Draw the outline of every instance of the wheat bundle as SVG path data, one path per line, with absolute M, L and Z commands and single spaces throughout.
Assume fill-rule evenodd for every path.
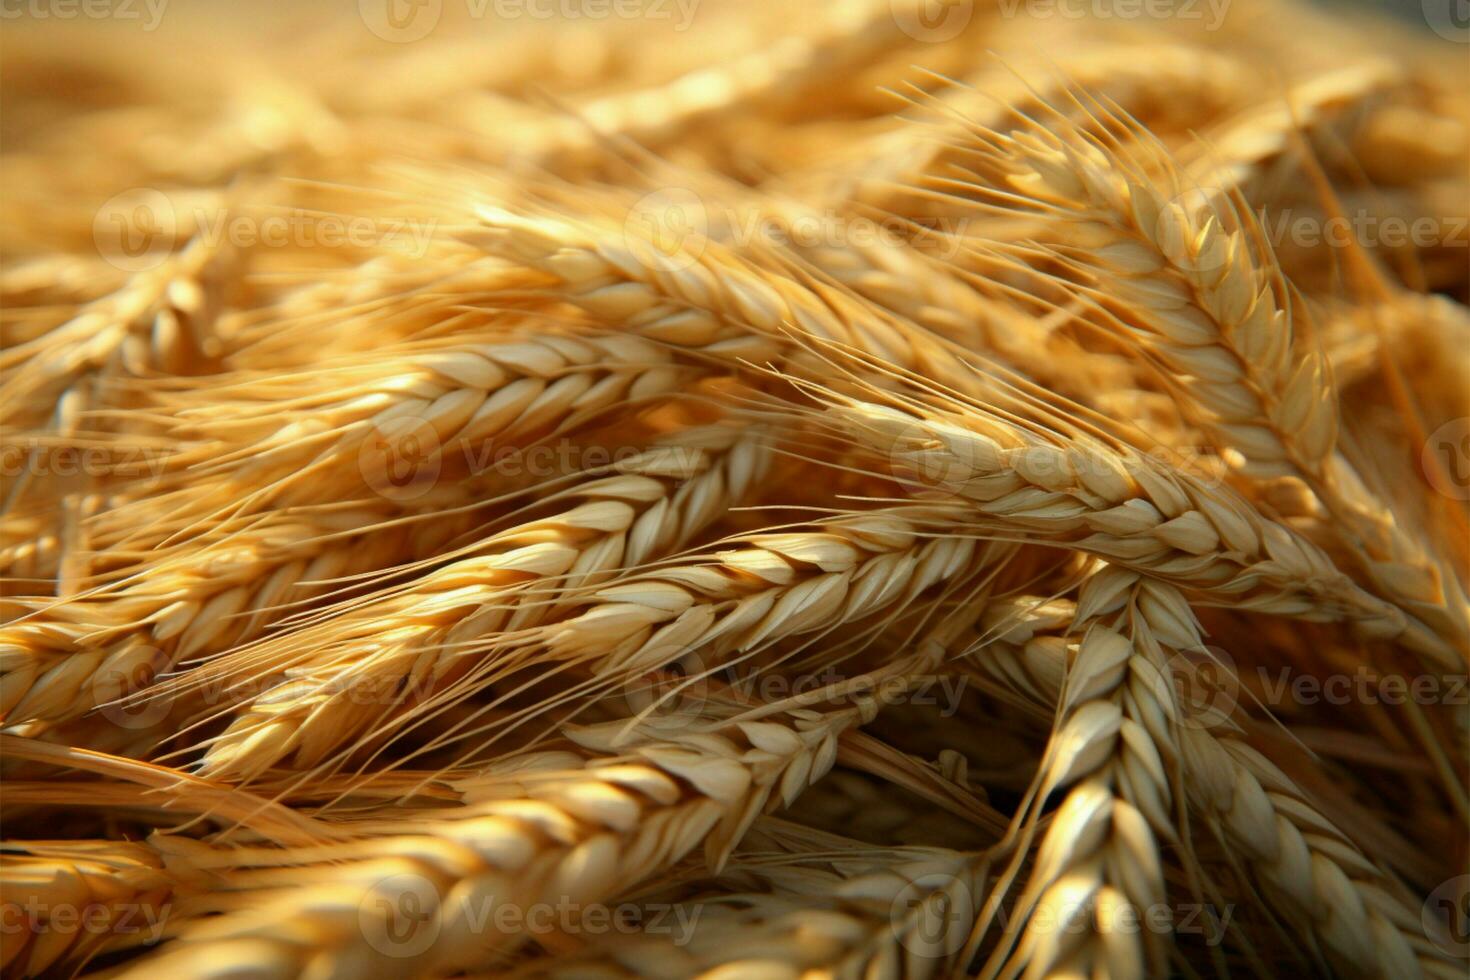
M 1470 232 L 1470 71 L 1464 26 L 1437 0 L 1394 22 L 1290 1 L 930 0 L 411 3 L 295 8 L 36 2 L 6 13 L 0 248 L 0 973 L 7 977 L 1019 978 L 1265 975 L 1463 977 L 1470 957 Z

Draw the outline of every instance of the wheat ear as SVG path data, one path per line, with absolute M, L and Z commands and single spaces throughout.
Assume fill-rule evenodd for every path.
M 1013 191 L 995 192 L 976 187 L 977 192 L 1052 217 L 1064 244 L 1048 253 L 1095 279 L 1095 287 L 1075 287 L 1101 321 L 1146 346 L 1187 390 L 1191 406 L 1200 409 L 1221 451 L 1235 454 L 1255 476 L 1301 476 L 1346 529 L 1348 541 L 1363 552 L 1365 571 L 1381 593 L 1413 616 L 1408 625 L 1416 649 L 1458 666 L 1470 650 L 1470 608 L 1452 575 L 1446 574 L 1367 489 L 1361 477 L 1336 447 L 1338 404 L 1324 355 L 1304 348 L 1296 335 L 1305 311 L 1269 254 L 1258 260 L 1253 253 L 1266 238 L 1250 214 L 1227 194 L 1214 199 L 1192 200 L 1189 186 L 1175 183 L 1172 195 L 1120 154 L 1064 124 L 1058 136 L 1031 122 L 1013 135 L 975 127 L 977 152 L 1004 175 Z
M 381 735 L 410 720 L 414 710 L 458 696 L 496 669 L 475 654 L 496 631 L 528 628 L 557 615 L 564 602 L 557 596 L 597 585 L 618 569 L 669 556 L 743 499 L 766 473 L 769 452 L 737 426 L 682 432 L 667 444 L 618 465 L 619 474 L 585 482 L 563 495 L 582 502 L 554 515 L 509 528 L 473 546 L 478 555 L 444 565 L 395 596 L 352 609 L 321 624 L 221 659 L 185 682 L 190 684 L 248 669 L 284 670 L 279 681 L 251 700 L 211 744 L 202 762 L 207 773 L 228 778 L 245 778 L 288 759 L 298 768 L 312 768 L 372 732 Z
M 157 940 L 179 881 L 155 851 L 146 845 L 111 841 L 33 841 L 20 845 L 7 843 L 0 852 L 0 884 L 5 898 L 0 905 L 6 932 L 0 944 L 0 968 L 8 977 L 29 978 L 73 974 L 97 954 Z
M 1262 886 L 1263 894 L 1285 920 L 1316 940 L 1319 950 L 1333 970 L 1350 975 L 1387 977 L 1446 977 L 1460 973 L 1423 934 L 1418 905 L 1405 900 L 1398 886 L 1323 814 L 1290 778 L 1241 739 L 1229 720 L 1215 730 L 1202 723 L 1178 728 L 1179 763 L 1189 802 Z M 1204 640 L 1183 596 L 1163 583 L 1146 583 L 1138 607 L 1140 629 L 1146 628 L 1166 650 L 1202 650 Z
M 122 976 L 169 969 L 193 976 L 227 976 L 247 966 L 255 975 L 288 977 L 324 970 L 368 978 L 470 968 L 526 937 L 497 931 L 477 917 L 500 903 L 523 909 L 539 904 L 604 902 L 674 863 L 703 842 L 710 862 L 717 869 L 750 822 L 773 801 L 787 802 L 832 766 L 839 733 L 871 716 L 874 704 L 829 713 L 795 712 L 787 720 L 738 723 L 729 728 L 689 733 L 686 719 L 657 719 L 632 731 L 623 721 L 570 733 L 594 754 L 583 768 L 532 773 L 524 779 L 525 798 L 466 807 L 430 823 L 419 814 L 404 834 L 375 841 L 368 850 L 382 856 L 363 860 L 361 845 L 348 845 L 256 855 L 275 864 L 302 864 L 297 885 L 287 890 L 220 896 L 225 915 L 189 925 L 157 956 Z M 210 857 L 193 848 L 188 857 L 202 867 L 235 865 L 249 859 L 244 851 L 224 849 Z M 402 926 L 435 931 L 428 948 L 390 945 L 385 940 L 405 937 Z M 401 916 L 427 898 L 429 915 L 414 927 Z
M 1374 863 L 1312 805 L 1306 794 L 1287 776 L 1239 738 L 1229 719 L 1195 718 L 1172 727 L 1173 738 L 1157 744 L 1166 751 L 1165 762 L 1179 767 L 1187 802 L 1262 886 L 1263 895 L 1283 919 L 1300 930 L 1334 969 L 1348 975 L 1384 977 L 1447 976 L 1454 970 L 1420 932 L 1418 909 L 1402 899 Z M 1179 590 L 1158 581 L 1141 580 L 1129 601 L 1128 581 L 1114 574 L 1112 586 L 1098 589 L 1078 615 L 1107 615 L 1131 601 L 1136 641 L 1156 646 L 1163 656 L 1205 650 L 1198 624 Z M 1020 670 L 1029 679 L 1022 691 L 1059 690 L 1065 671 L 1066 643 L 1044 634 L 1026 641 Z M 1158 684 L 1173 683 L 1161 673 Z
M 765 977 L 788 980 L 810 977 L 879 977 L 909 980 L 944 975 L 953 969 L 953 938 L 969 929 L 981 892 L 983 872 L 975 856 L 934 848 L 912 847 L 843 855 L 832 871 L 790 865 L 789 859 L 765 867 L 755 857 L 739 855 L 730 877 L 736 882 L 763 885 L 759 892 L 726 891 L 680 903 L 689 909 L 692 931 L 677 943 L 656 935 L 636 935 L 599 944 L 573 955 L 535 960 L 511 974 L 518 980 L 626 980 L 637 977 L 673 980 L 689 977 Z
M 113 364 L 136 374 L 156 370 L 177 374 L 198 372 L 221 353 L 221 342 L 214 334 L 221 270 L 213 267 L 221 260 L 222 249 L 199 238 L 160 266 L 132 277 L 121 289 L 90 304 L 72 320 L 26 344 L 10 347 L 0 358 L 0 372 L 6 379 L 0 386 L 0 419 L 11 427 L 49 416 L 57 398 L 89 374 Z
M 1004 940 L 990 956 L 986 975 L 1035 977 L 1102 972 L 1110 976 L 1157 975 L 1163 968 L 1162 938 L 1151 932 L 1143 936 L 1127 926 L 1165 899 L 1163 872 L 1155 831 L 1172 834 L 1169 816 L 1171 793 L 1154 732 L 1167 736 L 1173 699 L 1158 688 L 1159 671 L 1133 643 L 1108 627 L 1093 624 L 1085 629 L 1070 665 L 1058 710 L 1058 724 L 1037 778 L 1036 799 L 1043 800 L 1059 787 L 1074 783 L 1048 826 L 1015 912 L 1026 919 L 1016 947 Z
M 485 228 L 463 232 L 466 242 L 552 275 L 566 299 L 594 315 L 614 319 L 638 335 L 719 360 L 758 364 L 774 359 L 791 360 L 802 352 L 784 338 L 793 329 L 839 348 L 858 348 L 894 366 L 967 389 L 980 380 L 961 354 L 951 346 L 838 287 L 772 274 L 716 242 L 700 239 L 671 248 L 648 240 L 642 231 L 626 227 L 621 235 L 593 222 L 574 223 L 557 217 L 527 217 L 487 206 L 479 211 Z M 819 376 L 831 375 L 826 364 L 809 365 Z
M 0 627 L 0 716 L 8 724 L 59 723 L 136 691 L 182 660 L 203 653 L 214 653 L 257 636 L 276 619 L 276 606 L 303 601 L 330 589 L 335 579 L 392 566 L 414 547 L 429 547 L 429 538 L 454 533 L 454 521 L 440 521 L 431 529 L 391 523 L 392 511 L 380 506 L 343 510 L 303 520 L 286 514 L 226 536 L 184 557 L 157 562 L 114 588 L 65 602 L 35 600 L 35 614 Z
M 825 411 L 820 418 L 838 432 L 886 460 L 888 468 L 910 485 L 940 490 L 966 503 L 953 517 L 972 526 L 998 529 L 1036 541 L 1062 544 L 1173 582 L 1201 597 L 1242 608 L 1314 620 L 1350 620 L 1381 635 L 1398 636 L 1404 625 L 1399 611 L 1362 591 L 1317 547 L 1282 524 L 1268 519 L 1226 487 L 1213 485 L 1123 447 L 1112 447 L 1082 435 L 1067 438 L 973 408 L 961 417 L 929 409 L 924 412 L 864 402 L 838 402 Z
M 934 587 L 958 588 L 976 572 L 1010 554 L 1009 546 L 990 547 L 950 533 L 947 508 L 913 506 L 842 515 L 808 530 L 750 535 L 729 543 L 741 546 L 613 580 L 579 599 L 574 615 L 502 641 L 525 655 L 596 664 L 601 683 L 623 683 L 694 652 L 707 662 L 752 654 L 781 640 L 827 630 L 877 614 L 896 616 L 921 602 L 925 592 Z
M 394 461 L 402 454 L 415 469 L 410 479 L 437 477 L 441 468 L 477 470 L 481 446 L 492 438 L 507 445 L 567 430 L 617 406 L 672 391 L 685 380 L 664 350 L 637 337 L 538 335 L 518 340 L 486 339 L 479 343 L 429 343 L 346 358 L 339 364 L 322 363 L 306 374 L 226 378 L 221 388 L 177 396 L 182 405 L 204 406 L 177 412 L 179 425 L 173 437 L 198 444 L 171 460 L 195 481 L 223 477 L 239 499 L 233 510 L 270 501 L 278 505 L 357 496 L 375 479 L 374 452 Z M 247 396 L 222 418 L 218 407 L 237 391 Z M 324 374 L 338 382 L 325 394 L 320 386 Z

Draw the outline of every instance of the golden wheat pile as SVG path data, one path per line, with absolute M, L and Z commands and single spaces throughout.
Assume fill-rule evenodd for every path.
M 1280 0 L 892 0 L 829 3 L 663 0 L 206 5 L 37 1 L 7 16 L 3 55 L 0 656 L 4 908 L 0 960 L 5 976 L 674 978 L 1300 976 L 1465 977 L 1470 949 L 1467 555 L 1470 551 L 1470 56 L 1447 13 L 1426 0 L 1424 24 L 1361 20 Z

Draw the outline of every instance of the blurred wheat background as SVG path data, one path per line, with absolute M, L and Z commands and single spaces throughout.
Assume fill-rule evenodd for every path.
M 0 967 L 6 977 L 824 977 L 1465 976 L 1470 958 L 1470 604 L 1470 24 L 1441 0 L 1384 11 L 1265 0 L 364 0 L 354 3 L 6 0 L 0 47 L 0 440 L 4 480 L 0 542 Z

